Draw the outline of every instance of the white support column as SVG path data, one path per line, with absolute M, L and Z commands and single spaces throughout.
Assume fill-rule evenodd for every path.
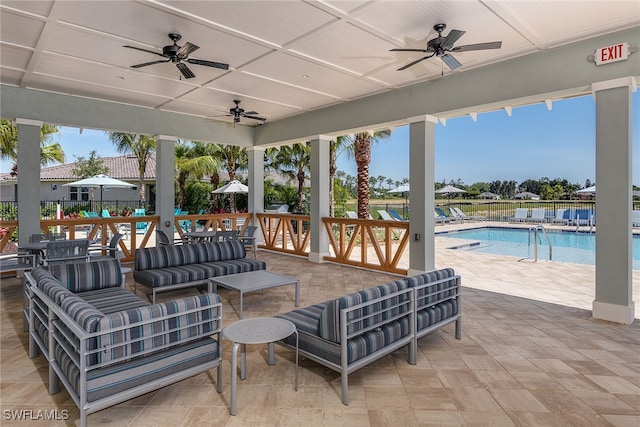
M 632 205 L 632 92 L 636 90 L 635 78 L 630 77 L 591 84 L 596 103 L 596 242 L 596 280 L 595 299 L 593 303 L 593 318 L 621 323 L 630 324 L 634 321 L 635 309 L 632 297 L 632 227 L 631 219 Z
M 309 259 L 311 262 L 320 263 L 324 261 L 324 256 L 329 255 L 329 240 L 323 223 L 321 218 L 329 216 L 329 166 L 330 136 L 318 135 L 310 138 L 311 150 L 311 176 L 310 231 L 310 248 Z
M 410 202 L 410 225 L 409 229 L 410 237 L 409 250 L 410 254 L 409 269 L 409 275 L 431 270 L 435 268 L 434 235 L 435 229 L 434 212 L 435 164 L 435 126 L 438 118 L 428 115 L 408 119 L 410 126 L 410 190 L 409 194 Z
M 160 218 L 158 229 L 165 232 L 171 241 L 173 241 L 174 231 L 175 201 L 175 146 L 177 139 L 176 137 L 163 135 L 155 135 L 156 141 L 156 208 L 155 212 Z
M 18 145 L 17 156 L 18 178 L 16 199 L 19 205 L 18 214 L 19 233 L 18 240 L 19 245 L 28 243 L 30 235 L 40 233 L 40 227 L 40 137 L 42 121 L 17 118 L 16 122 L 18 130 Z
M 249 189 L 248 198 L 248 211 L 253 214 L 252 221 L 252 225 L 259 227 L 255 233 L 256 243 L 263 242 L 264 240 L 261 229 L 258 223 L 258 219 L 256 214 L 264 212 L 264 157 L 266 149 L 263 147 L 247 147 L 248 157 L 248 185 Z

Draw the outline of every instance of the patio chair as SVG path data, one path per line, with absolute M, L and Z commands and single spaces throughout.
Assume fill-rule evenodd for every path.
M 380 216 L 382 220 L 391 221 L 398 221 L 390 215 L 386 210 L 379 210 L 377 211 Z
M 182 244 L 181 240 L 173 243 L 172 244 L 168 236 L 164 231 L 157 229 L 155 230 L 156 234 L 156 246 L 169 246 Z
M 353 211 L 346 211 L 345 214 L 346 214 L 348 218 L 357 219 L 358 217 L 357 213 Z
M 527 208 L 516 208 L 514 216 L 510 218 L 509 222 L 525 222 L 527 221 L 528 213 L 529 209 Z
M 43 262 L 45 266 L 56 264 L 76 263 L 87 262 L 89 257 L 88 254 L 89 240 L 85 239 L 80 239 L 76 240 L 58 240 L 48 242 L 46 248 L 46 254 Z
M 120 241 L 123 238 L 123 234 L 117 233 L 111 238 L 108 246 L 94 247 L 89 249 L 89 261 L 95 261 L 114 258 L 116 259 L 120 258 L 122 254 L 119 250 L 118 246 Z M 106 250 L 108 253 L 106 256 L 101 253 Z
M 397 211 L 393 209 L 389 209 L 388 212 L 393 218 L 399 221 L 404 221 L 404 218 L 400 215 L 399 215 Z
M 189 230 L 191 227 L 191 220 L 179 220 L 178 223 L 182 230 L 185 231 L 189 231 Z M 180 215 L 188 215 L 189 213 L 189 211 L 187 211 L 181 210 L 179 214 Z
M 238 240 L 238 231 L 228 230 L 222 231 L 220 230 L 215 233 L 213 240 L 215 242 L 220 242 L 225 241 Z
M 472 218 L 468 216 L 462 211 L 459 208 L 455 207 L 449 207 L 449 209 L 452 214 L 456 219 L 457 220 L 459 220 L 463 222 L 465 221 L 469 221 L 469 223 L 472 219 Z
M 111 215 L 108 209 L 103 209 L 101 214 L 102 218 L 110 218 L 111 216 Z
M 136 230 L 136 234 L 146 234 L 147 226 L 148 228 L 148 223 L 146 222 L 136 222 L 135 226 Z M 146 212 L 144 208 L 136 208 L 133 213 L 132 216 L 146 216 Z
M 27 271 L 35 268 L 36 264 L 36 255 L 31 253 L 15 253 L 13 254 L 8 254 L 0 255 L 0 273 L 10 272 L 11 271 Z
M 237 239 L 243 243 L 246 249 L 250 247 L 253 251 L 254 259 L 257 259 L 257 245 L 256 240 L 255 233 L 258 227 L 254 226 L 247 226 L 243 234 L 237 236 Z
M 557 208 L 555 217 L 552 219 L 552 223 L 557 224 L 557 223 L 561 224 L 568 225 L 570 221 L 570 217 L 571 211 L 570 209 L 558 209 Z
M 593 212 L 589 209 L 575 209 L 575 215 L 573 219 L 573 225 L 593 225 Z
M 632 213 L 632 226 L 635 227 L 640 227 L 640 210 L 633 210 Z
M 446 224 L 450 223 L 451 219 L 445 216 L 440 215 L 439 213 L 434 210 L 434 217 L 436 225 L 439 224 L 443 225 Z
M 541 223 L 545 222 L 546 210 L 543 208 L 533 208 L 532 211 L 531 217 L 527 218 L 527 222 Z
M 435 207 L 435 211 L 438 217 L 439 217 L 448 223 L 449 222 L 453 221 L 455 222 L 457 218 L 447 215 L 442 208 L 438 207 Z

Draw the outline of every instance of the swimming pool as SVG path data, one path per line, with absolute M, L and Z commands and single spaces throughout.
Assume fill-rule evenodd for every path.
M 472 240 L 474 244 L 457 246 L 456 249 L 472 250 L 478 252 L 514 256 L 521 258 L 534 258 L 533 233 L 531 233 L 531 245 L 528 244 L 529 238 L 529 230 L 523 229 L 492 227 L 481 228 L 436 234 L 437 236 L 461 239 Z M 577 263 L 595 265 L 595 233 L 589 233 L 546 230 L 552 245 L 552 261 Z M 640 236 L 635 235 L 632 240 L 633 260 L 633 270 L 640 270 Z M 549 260 L 549 250 L 545 237 L 538 233 L 540 237 L 538 247 L 538 260 Z

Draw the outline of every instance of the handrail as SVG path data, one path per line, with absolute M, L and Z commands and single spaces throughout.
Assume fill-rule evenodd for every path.
M 552 245 L 546 229 L 541 223 L 533 227 L 529 227 L 528 234 L 528 246 L 531 247 L 531 233 L 533 230 L 534 236 L 534 261 L 538 261 L 538 231 L 540 230 L 545 237 L 549 248 L 549 260 L 552 261 Z

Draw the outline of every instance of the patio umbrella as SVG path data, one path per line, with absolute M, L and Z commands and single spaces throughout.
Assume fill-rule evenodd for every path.
M 596 187 L 595 185 L 576 191 L 577 194 L 595 194 L 596 192 Z
M 435 191 L 435 193 L 448 195 L 448 199 L 449 198 L 454 194 L 460 193 L 464 193 L 467 191 L 458 188 L 451 185 L 447 185 Z
M 410 185 L 408 184 L 403 184 L 392 190 L 389 190 L 388 193 L 408 193 L 410 190 Z
M 135 187 L 135 185 L 130 183 L 109 177 L 103 174 L 99 174 L 92 177 L 69 183 L 62 185 L 64 186 L 83 187 L 96 188 L 100 188 L 100 210 L 104 209 L 103 208 L 103 193 L 104 187 L 128 188 Z
M 248 193 L 249 187 L 236 180 L 232 180 L 224 186 L 212 191 L 212 193 L 219 194 L 231 194 L 231 209 L 234 213 L 236 211 L 235 206 L 235 193 Z

